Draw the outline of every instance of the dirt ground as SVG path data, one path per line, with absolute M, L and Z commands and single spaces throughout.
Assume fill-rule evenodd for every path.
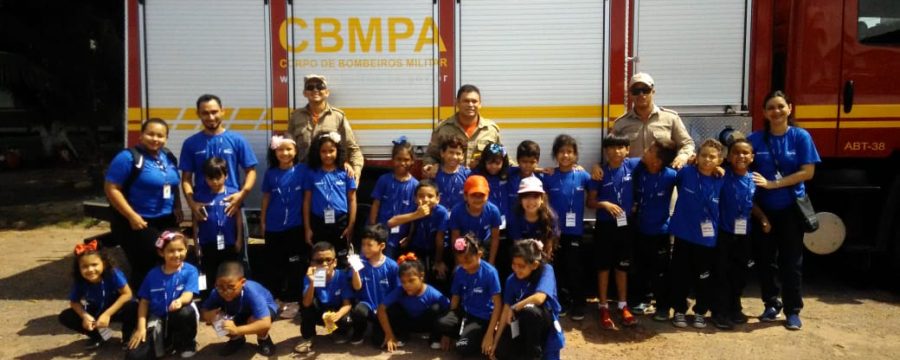
M 580 322 L 563 319 L 567 345 L 561 354 L 567 359 L 617 358 L 698 359 L 790 358 L 795 359 L 861 358 L 870 359 L 897 359 L 900 355 L 900 299 L 897 294 L 872 288 L 860 288 L 845 277 L 831 276 L 827 269 L 810 275 L 805 283 L 804 329 L 790 333 L 778 323 L 760 323 L 754 319 L 734 331 L 724 332 L 712 329 L 677 329 L 668 323 L 657 323 L 644 316 L 637 327 L 615 331 L 598 329 L 596 311 L 589 312 L 585 320 Z M 83 220 L 77 203 L 96 194 L 96 190 L 74 188 L 87 177 L 82 171 L 71 170 L 45 170 L 0 174 L 0 272 L 0 344 L 0 359 L 96 358 L 101 359 L 119 359 L 123 355 L 117 336 L 96 353 L 83 353 L 84 337 L 66 330 L 56 321 L 57 314 L 67 306 L 73 246 L 84 239 L 107 231 L 107 224 Z M 335 345 L 322 336 L 316 343 L 317 359 L 386 358 L 412 359 L 455 358 L 449 354 L 428 349 L 424 340 L 415 340 L 401 351 L 388 355 L 370 346 Z M 272 335 L 278 347 L 277 357 L 290 357 L 292 348 L 299 337 L 299 323 L 280 319 L 273 326 Z M 198 335 L 199 351 L 197 358 L 215 358 L 223 340 L 215 337 L 213 329 L 203 326 Z M 750 283 L 744 298 L 745 313 L 754 315 L 761 312 L 757 285 Z M 231 357 L 237 359 L 262 358 L 251 345 Z M 51 179 L 52 186 L 46 187 L 36 186 L 32 179 Z M 35 194 L 32 201 L 23 200 L 24 194 Z

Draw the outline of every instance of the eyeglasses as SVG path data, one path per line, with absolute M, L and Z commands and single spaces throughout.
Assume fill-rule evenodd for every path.
M 305 86 L 305 90 L 308 91 L 312 91 L 319 90 L 319 91 L 327 89 L 327 86 L 323 83 L 314 83 L 312 84 L 308 84 Z
M 238 291 L 240 289 L 237 287 L 230 287 L 220 286 L 216 286 L 216 288 L 220 294 L 230 294 Z
M 335 258 L 320 258 L 316 259 L 313 259 L 313 262 L 320 265 L 326 265 L 331 263 L 335 261 Z
M 630 94 L 634 96 L 638 96 L 644 94 L 650 94 L 653 90 L 652 88 L 642 87 L 636 87 L 630 89 Z

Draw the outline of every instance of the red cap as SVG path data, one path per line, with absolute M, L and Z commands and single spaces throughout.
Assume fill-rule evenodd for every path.
M 478 175 L 474 175 L 469 177 L 466 181 L 464 185 L 464 194 L 481 193 L 485 195 L 490 195 L 490 189 L 487 181 L 485 177 Z

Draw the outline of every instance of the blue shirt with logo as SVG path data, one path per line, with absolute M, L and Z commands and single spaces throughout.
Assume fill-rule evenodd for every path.
M 425 284 L 426 289 L 424 293 L 420 295 L 415 295 L 411 296 L 406 293 L 402 287 L 398 287 L 391 291 L 384 299 L 382 304 L 388 307 L 394 304 L 399 304 L 405 310 L 409 317 L 414 319 L 422 316 L 433 304 L 439 304 L 440 310 L 445 312 L 449 307 L 449 299 L 439 291 L 429 285 Z
M 325 287 L 314 289 L 314 296 L 318 301 L 321 306 L 327 309 L 332 309 L 339 308 L 342 304 L 344 300 L 353 300 L 353 294 L 351 280 L 351 275 L 350 270 L 343 270 L 335 269 L 331 278 L 326 280 Z M 311 284 L 308 276 L 304 276 L 303 285 L 303 293 L 305 294 Z
M 226 130 L 225 132 L 215 135 L 209 135 L 201 131 L 187 138 L 184 142 L 179 159 L 179 165 L 182 170 L 194 173 L 193 184 L 195 192 L 203 190 L 210 191 L 203 177 L 203 166 L 206 160 L 213 157 L 219 157 L 226 161 L 228 168 L 228 176 L 226 180 L 226 186 L 235 189 L 241 189 L 242 187 L 239 169 L 246 169 L 255 167 L 258 163 L 257 159 L 250 145 L 243 136 L 236 132 Z
M 458 230 L 460 235 L 462 236 L 470 232 L 483 244 L 487 244 L 491 239 L 492 229 L 501 225 L 501 217 L 500 210 L 492 203 L 486 201 L 479 216 L 472 216 L 467 210 L 467 203 L 459 203 L 450 213 L 450 219 L 449 228 L 452 230 Z
M 646 235 L 660 235 L 669 233 L 669 210 L 677 172 L 673 168 L 663 167 L 658 173 L 652 174 L 645 170 L 635 172 L 636 180 L 635 189 L 638 208 L 637 220 L 639 232 Z
M 719 221 L 719 201 L 720 193 L 724 180 L 720 178 L 702 175 L 696 167 L 688 165 L 682 168 L 676 176 L 676 184 L 679 194 L 671 220 L 670 227 L 671 233 L 675 236 L 689 242 L 706 247 L 714 247 L 716 243 L 716 231 Z M 701 224 L 706 221 L 710 221 L 712 226 L 712 235 L 704 237 L 701 228 Z
M 389 219 L 397 215 L 409 213 L 415 211 L 417 207 L 415 200 L 415 190 L 419 182 L 415 178 L 411 177 L 404 181 L 398 180 L 393 173 L 386 173 L 379 177 L 371 194 L 372 199 L 378 199 L 380 204 L 376 221 L 386 226 Z M 396 230 L 390 229 L 388 240 L 388 246 L 398 247 L 401 239 L 409 235 L 409 224 L 402 224 Z
M 349 191 L 358 189 L 354 178 L 350 176 L 342 169 L 336 169 L 332 171 L 325 171 L 321 169 L 311 169 L 305 178 L 304 189 L 311 192 L 311 202 L 310 213 L 320 217 L 324 217 L 326 208 L 330 207 L 334 210 L 336 218 L 349 212 L 348 207 L 348 199 L 347 195 Z
M 303 222 L 302 210 L 304 191 L 303 184 L 307 169 L 306 165 L 301 163 L 293 166 L 288 169 L 281 169 L 277 167 L 269 168 L 266 173 L 262 183 L 262 192 L 269 194 L 269 201 L 266 216 L 266 231 L 278 232 L 301 226 Z
M 135 148 L 143 155 L 144 160 L 139 174 L 124 194 L 131 208 L 143 218 L 156 218 L 173 214 L 174 201 L 176 192 L 180 191 L 180 177 L 175 164 L 170 162 L 168 157 L 161 152 L 155 157 L 151 156 L 139 147 Z M 126 150 L 116 155 L 110 164 L 106 174 L 105 181 L 122 186 L 128 180 L 134 167 L 134 158 L 130 151 Z M 164 188 L 167 184 L 171 190 L 168 198 L 164 198 Z
M 440 196 L 440 204 L 446 208 L 452 210 L 458 204 L 463 202 L 463 192 L 466 179 L 471 175 L 471 170 L 460 165 L 456 173 L 449 174 L 444 172 L 443 168 L 439 168 L 434 180 L 438 187 Z
M 138 298 L 149 302 L 149 313 L 161 318 L 167 316 L 169 304 L 174 300 L 180 297 L 183 293 L 188 292 L 199 295 L 199 273 L 196 267 L 188 263 L 183 263 L 180 269 L 171 274 L 165 274 L 162 270 L 162 266 L 154 267 L 146 276 L 138 292 Z
M 120 290 L 127 286 L 127 281 L 123 272 L 117 268 L 113 268 L 109 273 L 102 277 L 100 282 L 95 284 L 88 282 L 82 278 L 77 279 L 73 285 L 69 295 L 70 302 L 85 302 L 85 310 L 94 317 L 98 316 L 115 302 L 120 295 Z
M 236 216 L 228 216 L 225 210 L 228 205 L 223 199 L 237 192 L 235 190 L 226 188 L 225 192 L 214 194 L 208 193 L 208 187 L 207 190 L 200 190 L 194 193 L 194 201 L 204 206 L 208 218 L 204 221 L 198 221 L 198 237 L 200 245 L 205 246 L 216 246 L 218 233 L 223 235 L 226 246 L 234 246 L 237 236 L 237 221 Z
M 202 305 L 202 309 L 207 310 L 221 309 L 227 315 L 237 318 L 246 318 L 251 316 L 257 320 L 270 316 L 277 311 L 277 306 L 271 293 L 262 285 L 252 280 L 247 279 L 240 294 L 231 301 L 225 301 L 215 287 L 211 292 L 209 296 Z
M 414 231 L 410 246 L 414 249 L 423 250 L 429 252 L 435 249 L 435 240 L 438 232 L 443 233 L 446 239 L 449 223 L 449 212 L 444 206 L 437 204 L 432 210 L 430 215 L 413 222 Z
M 619 167 L 613 168 L 608 164 L 603 165 L 603 177 L 601 181 L 590 180 L 590 190 L 596 191 L 596 201 L 607 201 L 615 204 L 622 208 L 630 216 L 634 201 L 633 175 L 634 171 L 640 163 L 640 158 L 626 158 Z M 612 222 L 617 220 L 605 209 L 596 209 L 596 221 L 601 221 Z
M 450 294 L 460 296 L 462 309 L 470 316 L 483 320 L 490 320 L 491 315 L 494 308 L 492 297 L 501 293 L 500 283 L 497 271 L 491 264 L 485 261 L 479 260 L 480 264 L 478 270 L 473 274 L 468 273 L 466 270 L 459 266 L 455 269 Z
M 748 138 L 752 145 L 755 153 L 754 160 L 750 167 L 752 171 L 758 172 L 771 182 L 777 179 L 776 173 L 780 173 L 782 177 L 786 177 L 800 170 L 802 165 L 820 163 L 821 161 L 812 138 L 806 130 L 798 127 L 790 126 L 785 134 L 777 136 L 771 134 L 767 137 L 764 131 L 758 131 L 751 134 Z M 805 194 L 805 186 L 802 182 L 793 186 L 770 190 L 761 188 L 756 193 L 756 199 L 762 208 L 770 210 L 781 210 L 794 205 L 797 199 Z M 777 170 L 775 163 L 776 158 L 779 164 Z
M 553 175 L 544 176 L 544 189 L 548 194 L 551 206 L 557 215 L 559 223 L 559 229 L 563 235 L 582 235 L 584 230 L 584 219 L 585 193 L 589 186 L 591 180 L 589 172 L 581 170 L 573 170 L 565 172 L 556 167 Z M 572 211 L 575 215 L 575 226 L 566 226 L 566 214 Z
M 549 310 L 553 318 L 554 323 L 554 327 L 550 329 L 544 348 L 543 359 L 560 359 L 560 350 L 564 347 L 565 341 L 564 336 L 558 321 L 561 308 L 558 297 L 554 269 L 551 264 L 544 264 L 540 266 L 541 272 L 537 279 L 530 278 L 526 279 L 518 279 L 515 274 L 511 274 L 507 279 L 503 297 L 504 303 L 511 306 L 532 295 L 539 292 L 544 293 L 546 296 L 543 306 Z
M 371 310 L 375 310 L 388 293 L 399 287 L 399 265 L 392 259 L 385 257 L 383 263 L 375 268 L 366 258 L 360 257 L 365 267 L 359 273 L 362 286 L 357 292 L 356 297 L 360 303 L 368 306 Z
M 753 204 L 753 198 L 756 187 L 749 172 L 743 176 L 739 176 L 729 169 L 726 172 L 720 195 L 720 230 L 726 232 L 733 234 L 735 233 L 735 221 L 739 218 L 747 220 L 746 227 L 747 234 L 749 234 L 751 224 L 750 217 Z

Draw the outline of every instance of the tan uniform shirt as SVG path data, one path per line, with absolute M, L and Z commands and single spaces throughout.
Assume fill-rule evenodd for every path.
M 458 113 L 440 122 L 433 131 L 426 155 L 423 161 L 426 164 L 431 164 L 440 163 L 441 156 L 440 145 L 441 140 L 447 137 L 454 136 L 467 140 L 467 146 L 463 165 L 468 165 L 470 159 L 475 155 L 479 154 L 490 142 L 501 143 L 499 126 L 491 120 L 479 116 L 478 125 L 471 138 L 467 136 L 465 130 L 459 123 Z
M 689 157 L 695 153 L 695 143 L 688 133 L 684 124 L 676 112 L 654 105 L 653 111 L 645 124 L 633 109 L 614 121 L 613 133 L 628 136 L 631 140 L 629 157 L 640 157 L 656 138 L 667 138 L 672 140 L 676 145 L 679 156 Z
M 351 165 L 357 175 L 361 174 L 364 162 L 364 158 L 350 125 L 349 121 L 342 110 L 327 105 L 325 110 L 319 116 L 318 123 L 313 126 L 312 115 L 307 107 L 299 108 L 294 111 L 289 120 L 287 133 L 296 141 L 301 161 L 306 163 L 312 141 L 318 134 L 336 131 L 341 137 L 341 141 L 345 151 L 346 159 Z

